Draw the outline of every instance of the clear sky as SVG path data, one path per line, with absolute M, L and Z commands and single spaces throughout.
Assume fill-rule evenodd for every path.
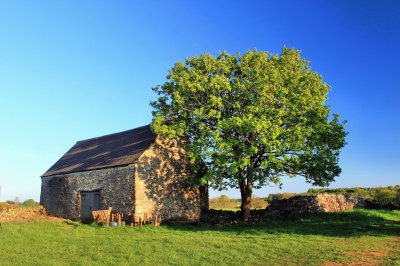
M 156 97 L 150 88 L 163 83 L 168 72 L 175 62 L 205 52 L 217 55 L 221 51 L 236 53 L 255 48 L 278 54 L 283 46 L 302 50 L 302 56 L 311 62 L 312 69 L 318 72 L 332 88 L 328 102 L 333 111 L 348 121 L 348 144 L 342 152 L 340 164 L 344 172 L 331 187 L 358 186 L 382 186 L 400 184 L 400 84 L 400 1 L 231 1 L 39 1 L 0 1 L 0 184 L 2 188 L 0 201 L 18 197 L 39 199 L 42 174 L 78 140 L 94 137 L 129 129 L 150 123 L 152 113 L 148 102 Z M 284 180 L 283 191 L 302 192 L 310 187 L 300 178 L 295 180 Z M 254 193 L 259 196 L 280 191 L 277 187 L 267 187 Z M 239 197 L 238 191 L 230 190 L 221 193 Z

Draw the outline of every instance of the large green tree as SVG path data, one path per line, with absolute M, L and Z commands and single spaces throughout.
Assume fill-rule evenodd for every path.
M 281 184 L 281 176 L 304 176 L 307 182 L 320 186 L 328 185 L 342 171 L 338 165 L 338 159 L 341 148 L 345 145 L 345 135 L 344 122 L 339 121 L 338 115 L 330 115 L 329 107 L 325 103 L 330 88 L 318 73 L 311 71 L 309 62 L 303 59 L 298 50 L 284 48 L 279 56 L 267 52 L 249 51 L 242 55 L 232 55 L 225 52 L 216 57 L 206 54 L 186 59 L 185 63 L 179 62 L 170 70 L 165 83 L 152 89 L 158 94 L 158 99 L 150 104 L 154 107 L 152 128 L 158 134 L 168 137 L 185 137 L 190 139 L 188 158 L 194 169 L 200 169 L 199 165 L 207 165 L 200 181 L 220 190 L 230 187 L 241 189 L 241 208 L 244 221 L 249 219 L 252 190 L 272 183 Z

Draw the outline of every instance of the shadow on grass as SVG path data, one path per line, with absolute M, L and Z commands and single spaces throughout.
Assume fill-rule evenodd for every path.
M 263 225 L 245 225 L 225 226 L 225 227 L 202 224 L 192 225 L 168 225 L 167 227 L 172 230 L 189 231 L 195 232 L 198 231 L 208 231 L 225 232 L 241 234 L 262 234 L 266 233 L 273 234 L 288 234 L 315 235 L 345 237 L 370 236 L 400 236 L 400 212 L 394 213 L 390 211 L 354 211 L 350 212 L 324 213 L 317 215 L 310 216 L 294 221 L 289 221 L 279 220 L 269 222 Z
M 78 228 L 80 224 L 79 222 L 69 221 L 63 221 L 62 223 L 73 228 Z

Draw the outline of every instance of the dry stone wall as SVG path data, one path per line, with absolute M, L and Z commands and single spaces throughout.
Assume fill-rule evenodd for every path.
M 348 210 L 365 207 L 365 203 L 363 199 L 355 197 L 341 195 L 323 194 L 312 196 L 297 196 L 287 199 L 279 200 L 272 202 L 266 209 L 258 210 L 251 210 L 251 214 L 249 222 L 254 224 L 263 223 L 275 219 L 296 219 L 309 214 L 316 214 L 326 212 L 332 212 Z M 201 221 L 205 223 L 228 225 L 237 224 L 241 222 L 241 215 L 240 211 L 235 212 L 231 211 L 215 210 L 210 210 L 202 213 Z
M 334 212 L 338 211 L 349 210 L 357 208 L 361 208 L 365 207 L 365 203 L 364 200 L 358 197 L 341 195 L 323 194 L 319 194 L 315 196 L 316 200 L 321 212 Z
M 41 199 L 41 203 L 46 209 L 49 214 L 54 216 L 72 219 L 76 220 L 80 218 L 80 207 L 81 201 L 80 196 L 80 192 L 85 191 L 100 191 L 100 208 L 103 209 L 110 207 L 117 211 L 129 213 L 133 210 L 134 202 L 134 170 L 133 165 L 130 166 L 118 167 L 66 174 L 58 175 L 47 177 L 42 177 Z
M 364 200 L 357 197 L 347 196 L 343 195 L 321 194 L 313 196 L 296 196 L 288 199 L 276 201 L 271 203 L 267 208 L 268 211 L 272 217 L 288 217 L 293 218 L 307 214 L 314 214 L 324 212 L 334 212 L 339 211 L 350 210 L 356 208 L 360 208 L 364 206 Z

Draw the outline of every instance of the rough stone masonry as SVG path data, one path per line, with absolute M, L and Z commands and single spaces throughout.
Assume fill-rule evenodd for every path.
M 95 192 L 99 194 L 98 208 L 107 209 L 111 206 L 113 210 L 129 214 L 137 212 L 160 215 L 163 220 L 173 220 L 196 221 L 200 218 L 201 211 L 208 208 L 208 188 L 192 184 L 185 179 L 188 174 L 185 143 L 176 139 L 160 139 L 153 134 L 149 126 L 145 126 L 131 130 L 82 141 L 77 142 L 73 147 L 42 176 L 41 203 L 50 215 L 77 220 L 81 218 L 82 206 L 82 193 L 89 192 Z
M 265 209 L 255 210 L 251 210 L 251 215 L 248 222 L 252 224 L 260 224 L 275 219 L 294 219 L 294 220 L 309 214 L 315 214 L 327 212 L 332 212 L 348 210 L 365 207 L 365 202 L 363 199 L 356 197 L 342 195 L 322 194 L 310 196 L 295 196 L 288 199 L 279 200 L 271 202 Z M 213 209 L 204 212 L 200 220 L 205 223 L 225 225 L 233 225 L 241 222 L 241 215 L 239 211 L 235 212 L 234 211 L 214 210 Z

